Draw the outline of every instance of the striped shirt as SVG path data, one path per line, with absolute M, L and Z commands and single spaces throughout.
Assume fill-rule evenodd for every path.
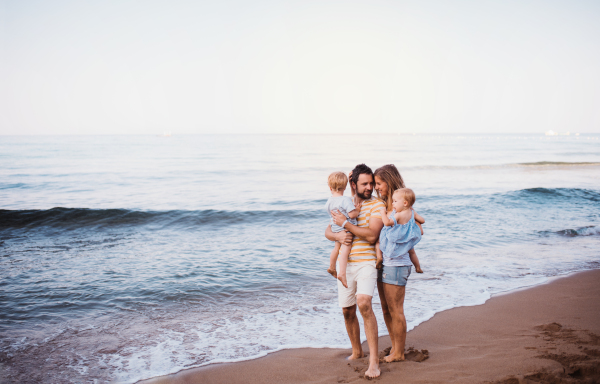
M 366 261 L 376 260 L 375 244 L 372 244 L 367 241 L 356 236 L 354 236 L 351 251 L 348 260 L 349 263 L 361 262 Z M 360 213 L 358 217 L 358 227 L 368 227 L 371 218 L 376 218 L 381 219 L 380 209 L 385 207 L 383 202 L 376 198 L 372 197 L 369 199 L 363 201 Z

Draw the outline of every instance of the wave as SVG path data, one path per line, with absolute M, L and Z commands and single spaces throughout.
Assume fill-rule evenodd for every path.
M 221 226 L 249 222 L 253 223 L 267 221 L 273 222 L 288 221 L 295 218 L 308 219 L 325 215 L 324 210 L 268 210 L 246 211 L 202 210 L 190 211 L 182 210 L 160 211 L 144 211 L 125 209 L 104 209 L 70 208 L 57 207 L 46 210 L 0 210 L 0 229 L 48 227 L 57 227 L 69 229 L 74 229 L 82 227 L 121 227 L 148 226 L 152 228 L 163 228 L 167 227 L 188 228 L 203 226 Z
M 594 226 L 588 226 L 577 229 L 567 229 L 554 232 L 556 234 L 567 237 L 588 236 L 596 236 L 600 235 L 600 227 Z
M 551 198 L 553 199 L 557 198 L 562 199 L 581 199 L 596 202 L 600 202 L 600 191 L 576 188 L 530 188 L 508 193 L 531 200 L 547 199 Z
M 531 162 L 511 164 L 508 165 L 523 166 L 596 166 L 600 165 L 600 162 L 563 162 L 543 161 L 538 162 Z
M 504 203 L 506 198 L 514 202 L 518 201 L 520 204 L 529 203 L 544 203 L 549 199 L 557 199 L 569 201 L 581 200 L 595 202 L 600 202 L 600 191 L 587 189 L 575 188 L 543 188 L 539 187 L 489 194 L 467 194 L 429 195 L 417 196 L 417 202 L 429 202 L 446 201 L 449 199 L 471 200 L 472 199 L 490 199 L 493 201 L 499 201 Z
M 17 229 L 21 228 L 32 229 L 38 227 L 54 227 L 66 229 L 74 229 L 82 227 L 106 228 L 111 227 L 129 227 L 144 226 L 150 229 L 160 229 L 170 227 L 187 229 L 218 227 L 247 223 L 275 223 L 284 224 L 296 220 L 327 220 L 327 214 L 322 207 L 325 200 L 274 201 L 263 209 L 240 211 L 216 210 L 218 209 L 189 210 L 149 211 L 119 208 L 115 209 L 69 208 L 60 207 L 44 210 L 0 210 L 0 229 Z M 600 191 L 574 188 L 532 188 L 493 194 L 441 195 L 424 195 L 417 200 L 426 204 L 425 213 L 435 215 L 438 210 L 437 202 L 452 199 L 468 206 L 474 201 L 484 205 L 483 200 L 504 204 L 508 201 L 521 203 L 546 204 L 549 200 L 569 202 L 578 204 L 595 203 L 600 202 Z M 489 206 L 492 210 L 497 208 Z
M 525 167 L 530 168 L 565 167 L 587 167 L 600 166 L 600 162 L 568 162 L 546 161 L 541 161 L 537 162 L 510 163 L 500 164 L 486 164 L 464 165 L 429 165 L 409 166 L 403 167 L 403 170 L 488 170 L 514 168 L 523 168 Z

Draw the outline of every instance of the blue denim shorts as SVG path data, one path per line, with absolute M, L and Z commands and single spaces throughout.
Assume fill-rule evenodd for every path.
M 392 266 L 384 266 L 378 270 L 378 282 L 382 282 L 388 284 L 400 286 L 406 286 L 408 278 L 411 273 L 411 266 L 400 266 L 396 267 Z

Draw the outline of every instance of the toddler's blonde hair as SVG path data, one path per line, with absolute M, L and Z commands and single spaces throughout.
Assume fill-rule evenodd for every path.
M 348 179 L 345 173 L 341 172 L 334 172 L 329 175 L 328 180 L 328 185 L 331 189 L 336 191 L 340 191 L 346 188 L 348 181 Z
M 401 188 L 394 191 L 394 195 L 398 194 L 399 195 L 404 198 L 404 199 L 408 204 L 408 208 L 412 207 L 416 200 L 416 197 L 414 191 L 408 188 Z

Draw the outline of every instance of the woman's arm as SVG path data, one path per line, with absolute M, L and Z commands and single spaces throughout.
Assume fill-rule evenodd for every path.
M 372 217 L 369 222 L 369 227 L 359 227 L 350 223 L 346 223 L 344 227 L 347 231 L 350 231 L 354 235 L 359 237 L 371 243 L 375 243 L 379 237 L 380 232 L 383 227 L 383 223 L 381 219 Z M 332 211 L 331 215 L 334 220 L 335 224 L 341 226 L 347 218 L 344 215 L 336 211 Z
M 424 233 L 421 223 L 417 222 L 415 223 L 419 226 L 421 233 L 422 236 Z
M 424 233 L 422 225 L 423 224 L 425 223 L 425 219 L 421 216 L 413 209 L 415 221 L 419 227 L 421 232 L 421 235 L 425 234 Z
M 418 223 L 423 224 L 425 223 L 425 219 L 415 211 L 413 209 L 415 221 Z
M 341 243 L 342 244 L 351 245 L 352 243 L 353 235 L 347 231 L 343 231 L 335 233 L 331 231 L 331 226 L 329 225 L 326 230 L 325 232 L 325 236 L 328 240 L 333 241 L 337 241 Z

